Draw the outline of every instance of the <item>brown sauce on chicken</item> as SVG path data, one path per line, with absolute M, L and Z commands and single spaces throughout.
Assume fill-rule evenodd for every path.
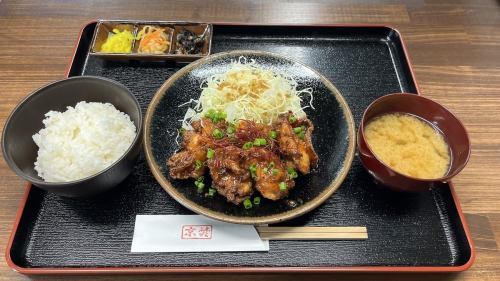
M 175 179 L 199 178 L 208 171 L 212 179 L 212 187 L 230 202 L 238 204 L 251 197 L 255 191 L 259 192 L 263 197 L 272 200 L 278 200 L 284 198 L 295 185 L 294 179 L 297 175 L 296 170 L 303 174 L 307 174 L 317 165 L 318 157 L 313 147 L 311 138 L 314 127 L 309 118 L 298 119 L 290 113 L 280 115 L 277 122 L 271 126 L 266 125 L 247 120 L 240 120 L 233 125 L 223 120 L 216 120 L 205 118 L 192 123 L 193 130 L 187 131 L 183 133 L 182 149 L 170 157 L 167 162 L 170 171 L 170 176 Z

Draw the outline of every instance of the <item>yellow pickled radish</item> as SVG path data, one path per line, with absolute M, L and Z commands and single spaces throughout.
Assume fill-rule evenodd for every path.
M 114 34 L 110 34 L 107 39 L 105 43 L 101 46 L 101 52 L 110 53 L 131 53 L 132 49 L 132 44 L 134 37 L 130 31 L 126 30 L 120 31 L 116 29 L 112 29 Z

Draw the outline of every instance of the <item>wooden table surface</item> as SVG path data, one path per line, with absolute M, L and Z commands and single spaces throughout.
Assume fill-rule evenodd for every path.
M 335 278 L 356 280 L 500 280 L 500 256 L 498 246 L 500 239 L 500 190 L 498 186 L 500 179 L 500 140 L 500 1 L 496 0 L 396 0 L 374 1 L 359 0 L 321 1 L 244 1 L 232 0 L 210 1 L 147 1 L 132 0 L 122 1 L 48 0 L 44 1 L 26 0 L 0 0 L 0 125 L 2 130 L 6 118 L 17 103 L 30 92 L 51 81 L 62 78 L 80 27 L 91 19 L 145 19 L 150 20 L 225 21 L 248 23 L 296 23 L 310 24 L 333 23 L 380 23 L 390 25 L 400 30 L 406 41 L 420 88 L 424 95 L 440 102 L 452 110 L 465 123 L 472 142 L 472 156 L 468 165 L 454 182 L 471 230 L 477 252 L 476 262 L 467 272 L 454 274 L 371 274 L 317 275 L 313 278 L 324 280 Z M 2 158 L 0 162 L 0 253 L 4 252 L 25 183 L 8 168 Z M 226 275 L 196 276 L 192 275 L 166 276 L 142 276 L 66 277 L 69 280 L 107 280 L 111 279 L 130 280 L 179 280 L 198 279 L 217 280 L 231 277 Z M 312 277 L 297 275 L 238 275 L 239 280 L 298 280 Z M 0 280 L 27 280 L 30 278 L 14 272 L 4 262 L 0 262 Z M 65 277 L 36 277 L 37 279 L 58 280 Z

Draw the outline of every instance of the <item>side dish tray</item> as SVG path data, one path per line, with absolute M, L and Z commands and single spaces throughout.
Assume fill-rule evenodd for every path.
M 189 62 L 209 55 L 211 51 L 212 29 L 212 25 L 204 23 L 178 22 L 152 21 L 98 21 L 94 33 L 89 54 L 93 56 L 101 57 L 107 60 L 137 60 L 141 61 L 162 60 L 170 60 L 182 62 Z M 158 51 L 154 53 L 141 52 L 140 45 L 142 40 L 147 40 L 148 38 L 140 38 L 139 33 L 146 27 L 152 27 L 162 29 L 168 45 L 165 51 Z M 118 32 L 124 31 L 130 32 L 133 37 L 131 41 L 131 48 L 130 52 L 112 52 L 103 50 L 103 44 Z

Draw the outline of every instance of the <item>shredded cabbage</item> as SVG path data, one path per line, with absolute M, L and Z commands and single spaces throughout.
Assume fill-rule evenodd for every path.
M 257 64 L 254 59 L 249 60 L 242 56 L 238 60 L 232 61 L 229 71 L 211 76 L 200 85 L 202 91 L 199 100 L 191 100 L 179 106 L 190 105 L 194 103 L 195 114 L 189 110 L 182 121 L 184 129 L 189 129 L 189 123 L 202 117 L 210 110 L 222 111 L 227 114 L 226 121 L 233 122 L 242 119 L 267 124 L 275 122 L 280 114 L 290 111 L 298 117 L 305 117 L 304 109 L 308 107 L 314 108 L 312 104 L 313 98 L 313 88 L 297 89 L 298 83 L 292 78 L 265 68 Z M 301 107 L 304 96 L 309 97 L 308 105 Z

